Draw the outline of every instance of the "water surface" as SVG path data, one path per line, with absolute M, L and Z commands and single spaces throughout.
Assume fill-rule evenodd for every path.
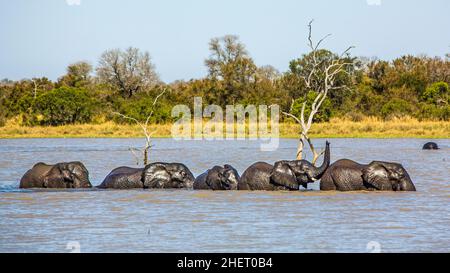
M 331 192 L 320 192 L 316 183 L 307 192 L 218 192 L 177 190 L 136 190 L 124 191 L 102 190 L 48 191 L 18 190 L 20 177 L 35 163 L 41 161 L 51 163 L 76 160 L 84 162 L 94 185 L 98 185 L 113 168 L 124 165 L 132 166 L 136 163 L 127 148 L 141 145 L 142 139 L 18 139 L 14 140 L 0 140 L 0 252 L 68 252 L 67 245 L 78 241 L 82 252 L 346 252 L 368 252 L 371 245 L 379 246 L 382 252 L 450 252 L 450 199 L 449 162 L 450 140 L 437 140 L 442 149 L 438 151 L 421 151 L 424 140 L 410 139 L 331 139 L 331 161 L 346 157 L 366 164 L 374 159 L 401 162 L 409 172 L 418 191 L 405 193 Z M 295 140 L 281 140 L 280 148 L 273 152 L 261 152 L 259 143 L 254 141 L 187 141 L 179 142 L 169 139 L 157 139 L 150 156 L 155 161 L 184 162 L 196 176 L 216 164 L 230 163 L 241 173 L 255 161 L 265 161 L 272 163 L 276 160 L 293 158 L 297 144 Z M 323 147 L 325 139 L 316 139 L 316 146 Z

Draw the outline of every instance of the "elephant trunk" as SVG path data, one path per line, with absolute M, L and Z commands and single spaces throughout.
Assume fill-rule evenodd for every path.
M 313 174 L 313 178 L 316 180 L 320 179 L 325 172 L 328 167 L 329 167 L 330 163 L 330 143 L 327 141 L 326 140 L 326 145 L 324 159 L 322 165 L 314 170 Z

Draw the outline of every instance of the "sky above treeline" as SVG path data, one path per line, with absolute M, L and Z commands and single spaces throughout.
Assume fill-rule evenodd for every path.
M 45 76 L 54 80 L 64 74 L 68 64 L 80 61 L 88 61 L 95 67 L 102 52 L 109 49 L 133 46 L 150 53 L 158 73 L 164 82 L 204 77 L 207 72 L 203 61 L 209 56 L 208 43 L 211 38 L 232 34 L 238 35 L 257 65 L 271 65 L 282 72 L 287 70 L 289 61 L 307 52 L 307 23 L 314 18 L 313 36 L 318 39 L 327 34 L 333 34 L 324 44 L 325 48 L 340 52 L 353 45 L 352 56 L 376 57 L 387 60 L 407 54 L 437 56 L 443 57 L 450 52 L 450 0 L 344 0 L 340 1 L 324 0 L 161 0 L 18 0 L 11 1 L 0 0 L 0 79 L 7 78 L 14 80 Z

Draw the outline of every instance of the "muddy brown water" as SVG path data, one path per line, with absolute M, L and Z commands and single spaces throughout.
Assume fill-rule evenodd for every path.
M 418 139 L 331 139 L 331 159 L 347 158 L 366 163 L 376 159 L 401 162 L 409 173 L 419 191 L 406 193 L 378 192 L 319 192 L 317 182 L 306 192 L 219 192 L 176 190 L 94 190 L 52 191 L 18 190 L 19 179 L 35 162 L 42 161 L 50 163 L 77 160 L 83 161 L 89 170 L 92 183 L 97 186 L 111 169 L 123 165 L 133 166 L 134 160 L 127 148 L 142 144 L 141 139 L 18 139 L 14 140 L 0 140 L 0 252 L 69 252 L 74 244 L 82 252 L 364 252 L 372 251 L 391 252 L 450 252 L 450 140 L 436 140 L 443 149 L 436 151 L 422 151 L 421 146 L 427 141 Z M 281 139 L 279 148 L 272 152 L 260 152 L 260 143 L 253 141 L 175 141 L 171 139 L 156 139 L 150 158 L 156 161 L 183 162 L 197 175 L 216 164 L 228 163 L 236 167 L 241 174 L 249 165 L 257 161 L 273 162 L 281 159 L 291 159 L 295 154 L 296 140 Z M 326 139 L 315 139 L 316 146 L 323 147 Z

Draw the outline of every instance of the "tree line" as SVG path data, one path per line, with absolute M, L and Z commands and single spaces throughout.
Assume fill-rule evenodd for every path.
M 347 51 L 343 54 L 337 54 L 325 49 L 317 49 L 314 54 L 308 53 L 290 61 L 288 71 L 280 72 L 271 66 L 257 66 L 242 42 L 234 34 L 212 39 L 209 44 L 210 56 L 204 61 L 209 73 L 204 78 L 166 83 L 161 81 L 148 53 L 135 48 L 106 50 L 101 56 L 95 68 L 87 62 L 81 61 L 68 66 L 66 73 L 54 82 L 45 77 L 12 81 L 5 79 L 0 82 L 0 127 L 8 120 L 14 119 L 21 124 L 29 126 L 98 123 L 109 121 L 120 123 L 131 122 L 113 113 L 120 113 L 137 120 L 145 120 L 152 113 L 150 123 L 165 123 L 174 121 L 170 111 L 176 104 L 186 104 L 193 108 L 193 97 L 201 96 L 204 104 L 228 105 L 237 104 L 249 105 L 278 104 L 282 111 L 300 117 L 303 104 L 312 105 L 318 94 L 313 88 L 320 85 L 324 79 L 320 75 L 307 81 L 312 67 L 325 68 L 336 62 L 352 63 L 333 77 L 333 84 L 341 88 L 331 88 L 314 118 L 315 122 L 327 121 L 332 117 L 340 117 L 358 121 L 367 116 L 374 116 L 386 120 L 407 116 L 423 120 L 449 120 L 450 115 L 449 94 L 450 72 L 450 54 L 445 57 L 412 56 L 408 55 L 389 61 L 374 58 L 354 57 Z M 155 108 L 154 98 L 166 90 Z M 281 116 L 286 122 L 294 117 Z

